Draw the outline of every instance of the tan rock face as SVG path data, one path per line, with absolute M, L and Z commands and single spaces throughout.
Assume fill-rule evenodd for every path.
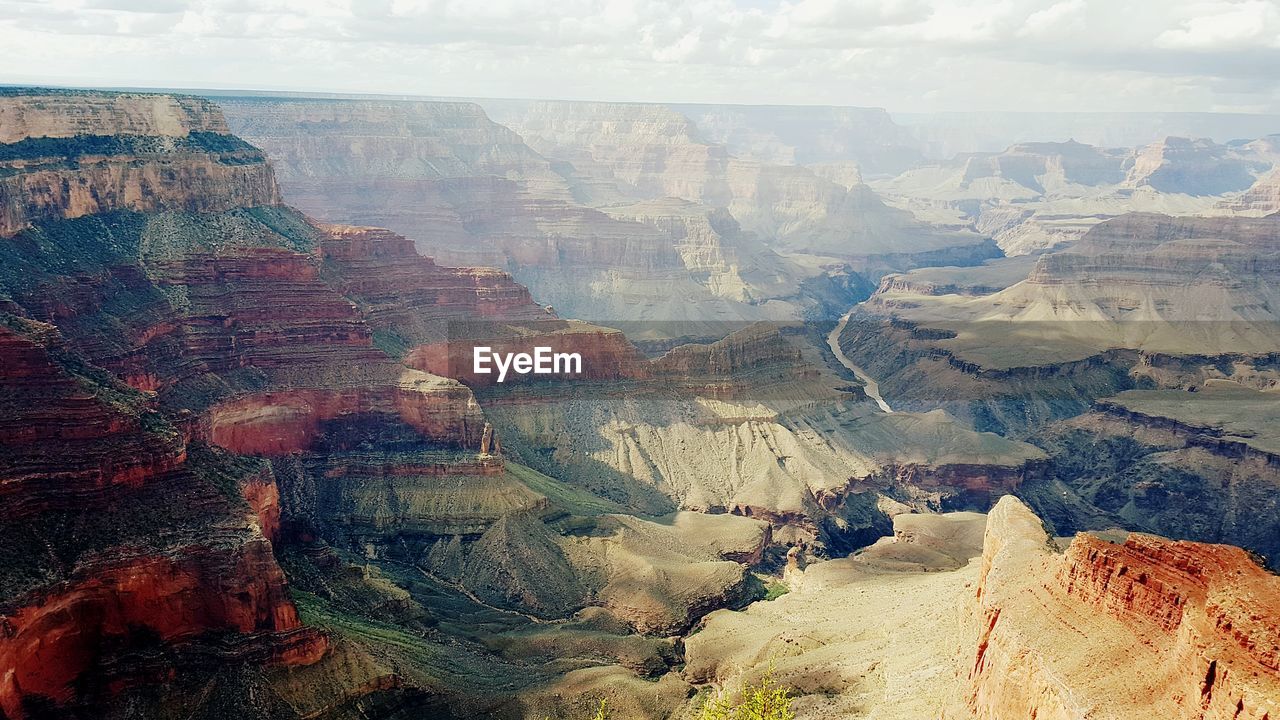
M 1137 151 L 1128 170 L 1126 183 L 1135 187 L 1148 186 L 1160 191 L 1177 192 L 1193 195 L 1218 195 L 1243 190 L 1252 184 L 1253 177 L 1249 163 L 1238 157 L 1233 157 L 1229 149 L 1205 139 L 1194 140 L 1186 138 L 1170 137 L 1163 141 L 1146 146 Z
M 727 319 L 757 319 L 790 313 L 787 306 L 770 315 L 746 303 L 753 299 L 795 295 L 803 274 L 789 268 L 781 279 L 773 268 L 786 264 L 766 254 L 742 254 L 738 266 L 721 271 L 730 277 L 707 278 L 683 243 L 636 217 L 603 212 L 584 204 L 591 182 L 535 153 L 512 131 L 489 120 L 477 106 L 467 103 L 424 102 L 298 101 L 265 98 L 223 100 L 234 129 L 265 149 L 277 167 L 288 199 L 309 213 L 329 221 L 390 227 L 413 240 L 419 251 L 445 264 L 490 265 L 511 270 L 540 302 L 554 306 L 562 315 L 593 320 L 685 320 L 690 312 Z
M 668 503 L 690 510 L 721 510 L 769 521 L 782 542 L 811 544 L 838 551 L 870 542 L 887 530 L 888 519 L 876 506 L 881 493 L 901 493 L 922 507 L 987 506 L 992 496 L 1016 487 L 1027 475 L 1039 472 L 1040 451 L 991 435 L 977 434 L 942 414 L 881 414 L 843 379 L 825 372 L 817 359 L 806 355 L 803 342 L 787 340 L 774 326 L 757 324 L 713 344 L 679 347 L 651 363 L 652 376 L 623 383 L 564 383 L 557 386 L 493 388 L 480 393 L 488 415 L 501 432 L 505 448 L 536 468 L 582 484 L 605 496 L 625 498 L 636 507 L 662 507 Z
M 125 95 L 106 93 L 16 92 L 0 96 L 0 142 L 8 143 L 0 168 L 0 236 L 10 236 L 36 220 L 76 217 L 115 210 L 212 212 L 280 203 L 274 177 L 261 152 L 230 134 L 218 108 L 204 100 L 161 95 Z
M 1171 718 L 1274 717 L 1280 702 L 1280 678 L 1276 654 L 1280 609 L 1275 602 L 1280 581 L 1236 547 L 1170 541 L 1152 536 L 1132 535 L 1122 545 L 1083 535 L 1076 538 L 1064 555 L 1055 555 L 1036 517 L 1012 498 L 1002 501 L 990 515 L 978 595 L 978 645 L 970 680 L 970 707 L 979 719 L 1017 716 L 1127 718 L 1144 712 Z M 1115 667 L 1141 668 L 1141 672 L 1116 674 Z
M 1273 143 L 1266 138 L 1251 143 L 1222 145 L 1210 141 L 1172 137 L 1138 148 L 1095 147 L 1072 141 L 1061 143 L 1021 143 L 998 153 L 965 153 L 943 163 L 913 168 L 892 179 L 873 181 L 872 185 L 896 207 L 907 208 L 923 220 L 970 228 L 991 236 L 1008 255 L 1020 255 L 1052 248 L 1078 239 L 1099 221 L 1131 212 L 1155 212 L 1179 215 L 1265 214 L 1250 208 L 1254 201 L 1241 193 L 1276 165 Z
M 81 135 L 123 135 L 183 137 L 193 132 L 230 134 L 221 112 L 215 104 L 205 99 L 184 96 L 83 91 L 50 91 L 32 92 L 16 90 L 0 94 L 0 143 L 13 143 L 30 138 L 66 138 Z
M 1259 178 L 1254 184 L 1234 198 L 1224 200 L 1222 204 L 1225 208 L 1242 215 L 1261 216 L 1269 215 L 1280 211 L 1280 169 Z
M 1010 432 L 1086 411 L 1093 400 L 1133 387 L 1136 378 L 1187 388 L 1186 376 L 1216 377 L 1254 374 L 1253 362 L 1269 365 L 1268 357 L 1280 347 L 1280 318 L 1276 318 L 1277 236 L 1280 218 L 1190 217 L 1132 213 L 1100 223 L 1073 245 L 1035 258 L 994 261 L 987 270 L 926 270 L 887 281 L 857 312 L 841 336 L 845 353 L 877 379 L 885 398 L 897 398 L 904 409 L 941 406 L 985 429 Z M 1184 364 L 1182 372 L 1148 371 L 1148 365 Z M 939 295 L 938 280 L 955 291 Z
M 793 693 L 793 709 L 801 720 L 839 717 L 896 720 L 966 717 L 961 682 L 970 651 L 963 611 L 980 567 L 973 558 L 980 553 L 985 516 L 973 512 L 938 515 L 899 514 L 894 520 L 894 537 L 886 537 L 856 556 L 814 563 L 786 574 L 789 592 L 776 600 L 756 603 L 739 612 L 719 611 L 706 617 L 701 630 L 686 639 L 685 679 L 695 683 L 706 683 L 732 693 L 746 683 L 757 683 L 766 671 Z

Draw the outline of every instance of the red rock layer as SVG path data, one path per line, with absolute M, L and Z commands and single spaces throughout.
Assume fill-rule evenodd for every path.
M 1052 553 L 1038 519 L 1012 497 L 1004 499 L 989 516 L 978 595 L 978 635 L 969 704 L 978 718 L 1038 717 L 1044 720 L 1125 719 L 1142 715 L 1177 720 L 1267 720 L 1280 714 L 1280 578 L 1268 573 L 1239 547 L 1175 541 L 1134 533 L 1121 545 L 1087 535 L 1079 535 L 1062 557 Z
M 392 329 L 414 342 L 445 337 L 448 331 L 447 322 L 473 322 L 478 319 L 497 318 L 507 321 L 529 321 L 546 320 L 550 317 L 546 310 L 534 303 L 527 289 L 515 282 L 509 274 L 489 268 L 444 267 L 418 254 L 410 240 L 384 229 L 343 226 L 321 226 L 324 237 L 322 248 L 326 264 L 339 278 L 338 284 L 343 293 L 359 303 L 370 325 L 376 329 Z
M 186 446 L 177 432 L 143 433 L 142 422 L 155 414 L 124 388 L 101 384 L 106 378 L 65 373 L 51 353 L 67 353 L 52 326 L 9 319 L 10 327 L 0 324 L 0 387 L 7 412 L 0 413 L 0 449 L 5 453 L 0 479 L 0 494 L 6 518 L 20 517 L 52 507 L 74 505 L 115 485 L 137 486 L 150 477 L 173 470 L 186 461 Z
M 469 390 L 462 385 L 408 371 L 398 386 L 342 390 L 293 390 L 253 394 L 222 403 L 212 408 L 204 425 L 207 436 L 214 444 L 238 453 L 257 455 L 283 455 L 309 449 L 322 431 L 322 423 L 342 417 L 373 415 L 394 417 L 416 430 L 424 439 L 449 447 L 479 449 L 485 425 L 480 409 Z
M 184 357 L 200 359 L 208 369 L 219 373 L 250 365 L 264 370 L 313 368 L 386 363 L 386 356 L 372 347 L 372 337 L 357 308 L 320 278 L 320 269 L 314 257 L 300 253 L 268 248 L 245 248 L 231 255 L 191 254 L 184 256 L 180 269 L 160 282 L 185 286 L 191 308 L 182 322 L 185 330 Z
M 256 638 L 242 649 L 285 663 L 313 663 L 327 648 L 322 636 L 303 630 L 265 533 L 274 533 L 278 515 L 277 494 L 270 473 L 218 466 L 215 458 L 190 459 L 185 437 L 150 409 L 139 395 L 70 355 L 51 327 L 1 315 L 7 324 L 0 327 L 0 421 L 6 425 L 0 439 L 6 461 L 0 474 L 5 513 L 0 518 L 0 542 L 11 548 L 31 543 L 30 532 L 42 536 L 46 554 L 64 559 L 61 563 L 27 555 L 0 574 L 6 595 L 0 602 L 0 715 L 22 719 L 32 698 L 62 706 L 77 701 L 87 673 L 107 682 L 130 682 L 127 677 L 100 677 L 113 654 L 157 642 L 179 645 L 212 633 L 235 633 Z M 130 523 L 148 523 L 147 510 L 157 501 L 171 503 L 171 523 L 153 535 L 135 533 Z M 226 474 L 250 502 L 237 508 L 209 478 Z M 89 540 L 56 530 L 68 522 Z
M 10 718 L 24 718 L 23 699 L 38 696 L 62 705 L 76 700 L 75 683 L 83 674 L 100 668 L 107 648 L 154 640 L 172 644 L 193 641 L 210 632 L 264 634 L 263 641 L 276 648 L 274 660 L 289 665 L 308 664 L 320 659 L 328 645 L 322 636 L 302 629 L 297 612 L 288 596 L 283 576 L 271 553 L 271 545 L 260 537 L 231 549 L 200 555 L 191 548 L 176 556 L 145 556 L 121 558 L 30 599 L 31 604 L 6 611 L 0 636 L 0 709 Z M 296 636 L 287 638 L 268 637 L 281 632 Z

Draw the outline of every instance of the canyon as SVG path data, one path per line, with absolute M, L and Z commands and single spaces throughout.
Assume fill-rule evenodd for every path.
M 0 718 L 580 718 L 605 704 L 614 718 L 691 718 L 704 698 L 772 677 L 794 695 L 797 718 L 1268 718 L 1280 713 L 1277 488 L 1277 253 L 1280 219 L 1267 205 L 1276 140 L 1147 139 L 1140 148 L 1034 141 L 939 161 L 915 130 L 878 109 L 154 93 L 4 88 L 0 102 Z M 579 372 L 479 373 L 477 347 L 504 356 L 541 349 L 581 358 Z

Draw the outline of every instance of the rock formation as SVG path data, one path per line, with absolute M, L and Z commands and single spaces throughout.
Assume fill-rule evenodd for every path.
M 1280 225 L 1275 218 L 1183 218 L 1135 213 L 1101 223 L 1071 247 L 1038 257 L 1024 280 L 983 295 L 934 295 L 925 282 L 888 280 L 847 326 L 842 342 L 845 352 L 879 381 L 884 395 L 910 410 L 915 399 L 933 408 L 940 402 L 960 416 L 974 418 L 980 428 L 1019 432 L 1031 425 L 1085 411 L 1092 400 L 1148 382 L 1180 387 L 1185 384 L 1175 376 L 1204 374 L 1187 368 L 1169 375 L 1142 370 L 1154 358 L 1186 357 L 1184 364 L 1210 366 L 1214 357 L 1264 358 L 1277 350 L 1272 277 L 1276 274 L 1274 240 Z M 993 288 L 1010 280 L 995 264 L 990 274 Z
M 0 337 L 5 463 L 0 492 L 6 507 L 0 526 L 5 551 L 0 658 L 0 713 L 22 719 L 56 707 L 90 707 L 107 699 L 113 687 L 145 682 L 162 669 L 131 665 L 129 654 L 183 650 L 212 633 L 226 634 L 224 661 L 310 664 L 325 653 L 326 638 L 302 626 L 268 539 L 275 511 L 270 493 L 257 492 L 270 479 L 269 468 L 211 451 L 157 413 L 141 395 L 75 356 L 52 326 L 5 315 Z
M 1134 149 L 1096 147 L 1073 141 L 1061 143 L 1021 143 L 998 153 L 960 154 L 948 161 L 911 169 L 894 178 L 875 181 L 872 185 L 893 204 L 908 209 L 924 220 L 959 228 L 970 227 L 993 238 L 1008 255 L 1035 253 L 1076 240 L 1100 221 L 1129 212 L 1155 212 L 1179 215 L 1204 214 L 1258 214 L 1253 208 L 1259 202 L 1239 194 L 1275 165 L 1277 156 L 1268 140 L 1220 145 L 1209 141 L 1171 137 Z
M 977 594 L 978 639 L 970 676 L 969 707 L 978 719 L 1033 715 L 1039 718 L 1126 718 L 1149 714 L 1170 718 L 1272 718 L 1280 708 L 1280 670 L 1276 659 L 1279 579 L 1263 570 L 1239 548 L 1172 541 L 1133 533 L 1122 544 L 1087 535 L 1078 535 L 1063 555 L 1056 555 L 1037 518 L 1011 497 L 998 504 L 989 517 Z M 1116 667 L 1135 668 L 1141 672 L 1116 673 Z
M 1232 382 L 1211 379 L 1191 392 L 1184 390 L 1132 390 L 1098 402 L 1090 413 L 1049 426 L 1034 439 L 1052 458 L 1044 478 L 1021 487 L 1020 493 L 1059 533 L 1120 527 L 1184 539 L 1233 544 L 1256 552 L 1274 567 L 1280 552 L 1274 514 L 1277 477 L 1276 413 L 1274 395 Z M 1274 371 L 1256 377 L 1269 387 L 1274 381 Z
M 4 151 L 0 161 L 0 237 L 7 237 L 38 220 L 70 218 L 115 210 L 216 212 L 241 207 L 278 204 L 279 197 L 270 168 L 259 151 L 230 133 L 213 103 L 199 99 L 122 94 L 109 97 L 81 92 L 43 93 L 37 103 L 19 89 L 0 93 L 0 124 Z
M 162 95 L 9 91 L 3 110 L 24 133 L 2 148 L 14 164 L 5 180 L 23 191 L 18 211 L 43 196 L 40 213 L 13 214 L 0 283 L 5 424 L 2 470 L 5 632 L 0 642 L 0 710 L 13 719 L 62 710 L 115 718 L 131 707 L 164 708 L 233 664 L 246 670 L 183 711 L 215 713 L 222 702 L 270 715 L 251 698 L 287 692 L 294 679 L 271 670 L 272 665 L 308 666 L 307 677 L 325 677 L 323 691 L 305 703 L 312 718 L 335 712 L 354 700 L 403 707 L 431 706 L 444 690 L 378 667 L 359 637 L 320 622 L 328 637 L 303 624 L 315 601 L 299 616 L 271 541 L 294 547 L 325 533 L 343 552 L 401 537 L 478 535 L 507 515 L 548 507 L 547 498 L 504 469 L 500 446 L 469 389 L 453 380 L 406 368 L 394 359 L 448 336 L 451 323 L 503 321 L 503 338 L 525 326 L 549 321 L 548 337 L 564 327 L 504 272 L 441 267 L 415 253 L 405 238 L 380 230 L 319 226 L 279 202 L 270 167 L 256 150 L 228 134 L 216 108 L 202 101 Z M 66 183 L 100 200 L 86 205 L 69 195 L 42 195 L 44 163 L 28 132 L 74 133 L 127 171 L 175 178 L 174 183 L 103 185 L 93 160 L 66 164 Z M 212 187 L 185 182 L 182 165 L 207 153 L 200 132 L 239 155 L 214 158 L 234 171 L 200 170 Z M 474 648 L 477 667 L 489 673 L 503 661 Z M 337 585 L 347 562 L 333 554 L 330 582 Z M 722 603 L 712 586 L 699 602 Z M 363 584 L 360 592 L 407 592 Z M 431 648 L 450 641 L 435 637 L 420 641 Z
M 411 238 L 421 252 L 449 264 L 490 265 L 509 270 L 542 301 L 566 316 L 599 321 L 750 320 L 799 315 L 792 302 L 807 307 L 830 298 L 803 298 L 802 283 L 818 272 L 800 269 L 744 237 L 741 250 L 729 249 L 731 265 L 710 276 L 705 251 L 690 247 L 690 239 L 703 244 L 709 237 L 672 236 L 670 222 L 656 229 L 649 213 L 601 212 L 589 198 L 595 186 L 561 161 L 551 161 L 533 151 L 512 131 L 489 120 L 477 105 L 467 103 L 256 98 L 219 98 L 237 132 L 263 148 L 279 169 L 282 187 L 289 201 L 317 217 L 337 222 L 388 227 Z M 755 302 L 784 299 L 771 314 L 755 308 Z M 708 214 L 708 209 L 679 209 L 676 215 Z M 722 245 L 738 244 L 738 233 L 728 232 Z M 729 229 L 732 221 L 719 216 L 717 225 Z M 612 192 L 609 203 L 629 197 Z
M 898 514 L 894 519 L 895 533 L 855 556 L 815 563 L 784 578 L 790 591 L 773 601 L 755 603 L 741 612 L 722 610 L 707 616 L 700 631 L 686 639 L 686 680 L 733 692 L 746 683 L 757 683 L 767 671 L 795 697 L 792 708 L 800 720 L 838 717 L 907 720 L 966 717 L 961 681 L 969 653 L 965 608 L 980 567 L 970 559 L 981 554 L 985 516 L 973 512 L 941 515 Z
M 980 236 L 936 230 L 917 222 L 907 213 L 886 207 L 865 184 L 847 188 L 798 165 L 766 163 L 734 156 L 725 146 L 708 142 L 692 120 L 671 107 L 660 105 L 551 102 L 516 103 L 500 101 L 488 104 L 497 119 L 514 129 L 542 155 L 566 161 L 598 187 L 604 184 L 612 187 L 596 204 L 618 202 L 607 197 L 650 199 L 675 197 L 730 211 L 744 229 L 789 250 L 852 261 L 857 269 L 882 273 L 884 264 L 901 269 L 920 263 L 917 257 L 950 252 L 958 262 L 973 262 L 993 255 Z
M 942 413 L 884 415 L 851 384 L 825 368 L 807 343 L 784 336 L 775 326 L 761 324 L 744 328 L 713 344 L 680 346 L 652 362 L 653 376 L 626 383 L 574 383 L 553 387 L 495 386 L 479 393 L 487 414 L 503 435 L 505 450 L 530 466 L 652 513 L 671 507 L 703 511 L 722 511 L 769 520 L 778 539 L 838 551 L 862 545 L 887 531 L 888 520 L 877 504 L 886 496 L 932 508 L 981 507 L 1036 472 L 1042 454 L 1029 446 L 970 431 Z

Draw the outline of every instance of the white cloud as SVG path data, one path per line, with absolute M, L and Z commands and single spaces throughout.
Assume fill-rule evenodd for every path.
M 1255 45 L 1280 49 L 1280 5 L 1270 0 L 1247 0 L 1243 2 L 1218 2 L 1209 4 L 1198 14 L 1182 21 L 1181 27 L 1164 31 L 1155 40 L 1155 44 L 1160 47 L 1177 49 L 1219 49 Z
M 1030 110 L 1208 110 L 1237 108 L 1280 112 L 1280 0 L 781 0 L 560 0 L 198 0 L 0 0 L 0 45 L 6 48 L 0 81 L 175 87 L 268 88 L 463 96 L 531 96 L 630 100 L 877 105 L 899 110 L 1025 109 Z

